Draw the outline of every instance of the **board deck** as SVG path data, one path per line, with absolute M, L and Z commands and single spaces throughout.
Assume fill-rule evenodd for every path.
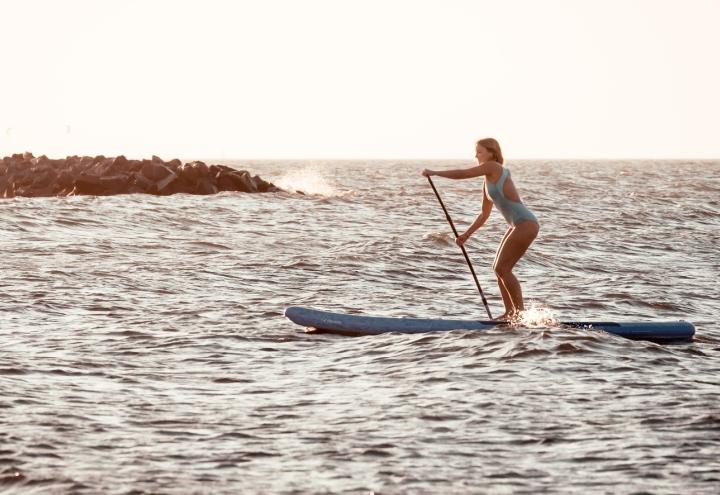
M 285 309 L 285 316 L 293 322 L 306 327 L 308 332 L 320 332 L 354 336 L 373 335 L 390 332 L 401 333 L 421 333 L 456 330 L 480 331 L 503 326 L 508 326 L 508 322 L 487 320 L 430 319 L 416 318 L 398 318 L 355 315 L 323 311 L 310 308 L 292 306 Z M 662 343 L 685 342 L 693 340 L 695 329 L 690 322 L 682 321 L 642 322 L 576 321 L 560 322 L 562 326 L 603 331 L 634 340 L 647 340 Z

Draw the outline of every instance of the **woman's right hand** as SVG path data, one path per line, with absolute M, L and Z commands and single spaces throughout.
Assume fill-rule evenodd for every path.
M 434 171 L 428 169 L 424 169 L 421 173 L 423 176 L 428 177 L 429 177 L 436 174 L 435 173 Z
M 464 233 L 457 237 L 455 241 L 457 245 L 462 247 L 467 241 L 471 234 L 467 232 Z

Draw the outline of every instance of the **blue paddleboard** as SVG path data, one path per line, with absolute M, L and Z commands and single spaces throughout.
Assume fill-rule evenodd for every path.
M 284 315 L 293 322 L 306 327 L 308 332 L 321 332 L 355 336 L 364 335 L 373 335 L 390 332 L 401 333 L 420 333 L 455 330 L 466 330 L 481 331 L 508 324 L 503 321 L 479 320 L 436 319 L 378 317 L 344 314 L 299 307 L 287 307 Z M 580 321 L 578 322 L 560 322 L 564 326 L 603 331 L 634 340 L 646 340 L 663 343 L 691 341 L 696 329 L 691 323 L 684 321 L 644 322 L 600 322 Z

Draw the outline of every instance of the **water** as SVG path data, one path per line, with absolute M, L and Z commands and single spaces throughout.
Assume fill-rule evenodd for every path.
M 12 493 L 632 493 L 715 493 L 720 481 L 720 303 L 717 296 L 720 271 L 720 162 L 586 162 L 528 161 L 509 164 L 522 197 L 543 223 L 540 236 L 516 270 L 535 315 L 560 319 L 691 320 L 698 330 L 694 343 L 670 346 L 626 340 L 612 335 L 540 324 L 525 329 L 354 338 L 308 334 L 282 317 L 286 304 L 388 316 L 484 318 L 484 309 L 427 181 L 418 174 L 422 168 L 463 166 L 472 162 L 226 162 L 301 193 L 211 195 L 22 198 L 0 201 L 0 329 L 0 489 Z M 504 226 L 498 212 L 466 245 L 495 314 L 503 310 L 490 268 Z M 438 178 L 435 182 L 460 229 L 471 222 L 480 205 L 479 180 L 453 181 Z

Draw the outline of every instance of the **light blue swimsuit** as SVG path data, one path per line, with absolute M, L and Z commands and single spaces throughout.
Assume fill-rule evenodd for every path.
M 505 183 L 510 174 L 509 169 L 503 167 L 503 171 L 499 179 L 496 183 L 492 183 L 487 180 L 485 182 L 488 193 L 500 212 L 504 217 L 509 225 L 514 226 L 523 221 L 530 220 L 539 223 L 535 216 L 523 203 L 514 201 L 506 198 L 503 191 Z

